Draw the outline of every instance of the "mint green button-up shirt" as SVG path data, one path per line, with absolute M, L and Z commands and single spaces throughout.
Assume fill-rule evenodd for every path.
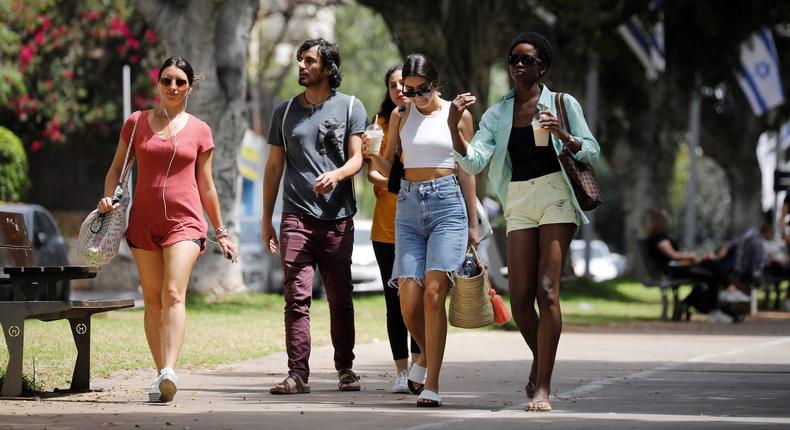
M 490 161 L 491 165 L 488 172 L 489 187 L 503 205 L 503 209 L 507 209 L 507 192 L 512 173 L 512 164 L 507 149 L 513 122 L 515 90 L 511 90 L 501 98 L 497 104 L 489 108 L 482 116 L 479 127 L 468 147 L 466 157 L 453 150 L 454 157 L 464 170 L 475 175 L 482 171 Z M 569 94 L 565 94 L 564 98 L 570 129 L 569 134 L 581 140 L 581 149 L 573 155 L 576 160 L 590 164 L 599 158 L 600 146 L 592 135 L 586 123 L 581 106 L 576 99 Z M 543 84 L 537 107 L 541 111 L 550 111 L 557 117 L 557 108 L 555 104 L 554 93 Z M 589 221 L 581 209 L 575 195 L 571 192 L 572 202 L 582 223 L 586 225 Z M 562 143 L 555 135 L 550 135 L 551 144 L 558 154 L 563 147 Z M 567 174 L 561 166 L 563 176 L 567 186 L 573 190 Z

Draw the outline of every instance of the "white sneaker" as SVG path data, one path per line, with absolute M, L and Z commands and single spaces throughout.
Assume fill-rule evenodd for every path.
M 159 402 L 160 396 L 161 394 L 159 389 L 159 385 L 161 377 L 161 374 L 160 377 L 158 377 L 154 380 L 149 389 L 149 402 Z
M 395 381 L 391 389 L 391 393 L 409 393 L 408 380 L 408 371 L 405 369 L 397 373 Z
M 710 313 L 708 317 L 708 321 L 712 323 L 733 323 L 733 318 L 719 310 L 717 310 Z
M 751 296 L 747 295 L 738 289 L 732 286 L 731 286 L 726 289 L 720 292 L 719 296 L 719 300 L 723 302 L 736 303 L 751 302 Z
M 172 401 L 177 391 L 178 378 L 173 369 L 171 368 L 165 368 L 161 370 L 160 374 L 158 387 L 160 394 L 158 401 L 166 403 Z

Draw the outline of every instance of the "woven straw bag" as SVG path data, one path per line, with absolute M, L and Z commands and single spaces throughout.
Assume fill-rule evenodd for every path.
M 80 228 L 78 240 L 78 254 L 85 264 L 92 266 L 102 266 L 107 264 L 118 254 L 120 242 L 127 228 L 128 222 L 128 211 L 131 200 L 128 190 L 130 175 L 134 161 L 134 157 L 130 158 L 130 152 L 139 118 L 139 114 L 133 128 L 129 142 L 123 167 L 118 184 L 113 195 L 113 203 L 119 203 L 119 206 L 104 214 L 99 213 L 97 209 L 92 211 L 83 222 Z
M 464 277 L 457 274 L 454 275 L 455 285 L 450 291 L 449 322 L 452 326 L 462 328 L 480 328 L 494 323 L 494 313 L 489 293 L 488 279 L 485 266 L 482 262 L 474 247 L 470 247 L 480 269 L 480 273 L 472 277 Z

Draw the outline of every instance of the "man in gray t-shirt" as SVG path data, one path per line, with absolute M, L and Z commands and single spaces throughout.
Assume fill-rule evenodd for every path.
M 361 136 L 366 126 L 366 111 L 356 98 L 335 91 L 341 84 L 340 55 L 335 45 L 323 39 L 312 39 L 304 42 L 298 50 L 299 80 L 305 91 L 277 107 L 273 113 L 268 140 L 269 154 L 264 174 L 262 235 L 264 243 L 271 254 L 280 248 L 284 275 L 286 348 L 288 355 L 289 374 L 283 381 L 270 389 L 271 394 L 292 394 L 309 392 L 310 321 L 309 317 L 314 269 L 318 266 L 330 306 L 331 336 L 335 350 L 334 359 L 341 391 L 360 391 L 359 379 L 353 370 L 355 336 L 350 265 L 354 235 L 353 217 L 356 207 L 352 179 L 362 166 Z M 279 241 L 272 222 L 273 210 L 283 172 L 285 176 Z

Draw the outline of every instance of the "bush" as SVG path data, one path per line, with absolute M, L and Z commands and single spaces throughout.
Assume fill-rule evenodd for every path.
M 0 127 L 0 200 L 15 201 L 20 201 L 29 187 L 27 157 L 23 146 L 19 138 L 12 132 L 4 127 Z

